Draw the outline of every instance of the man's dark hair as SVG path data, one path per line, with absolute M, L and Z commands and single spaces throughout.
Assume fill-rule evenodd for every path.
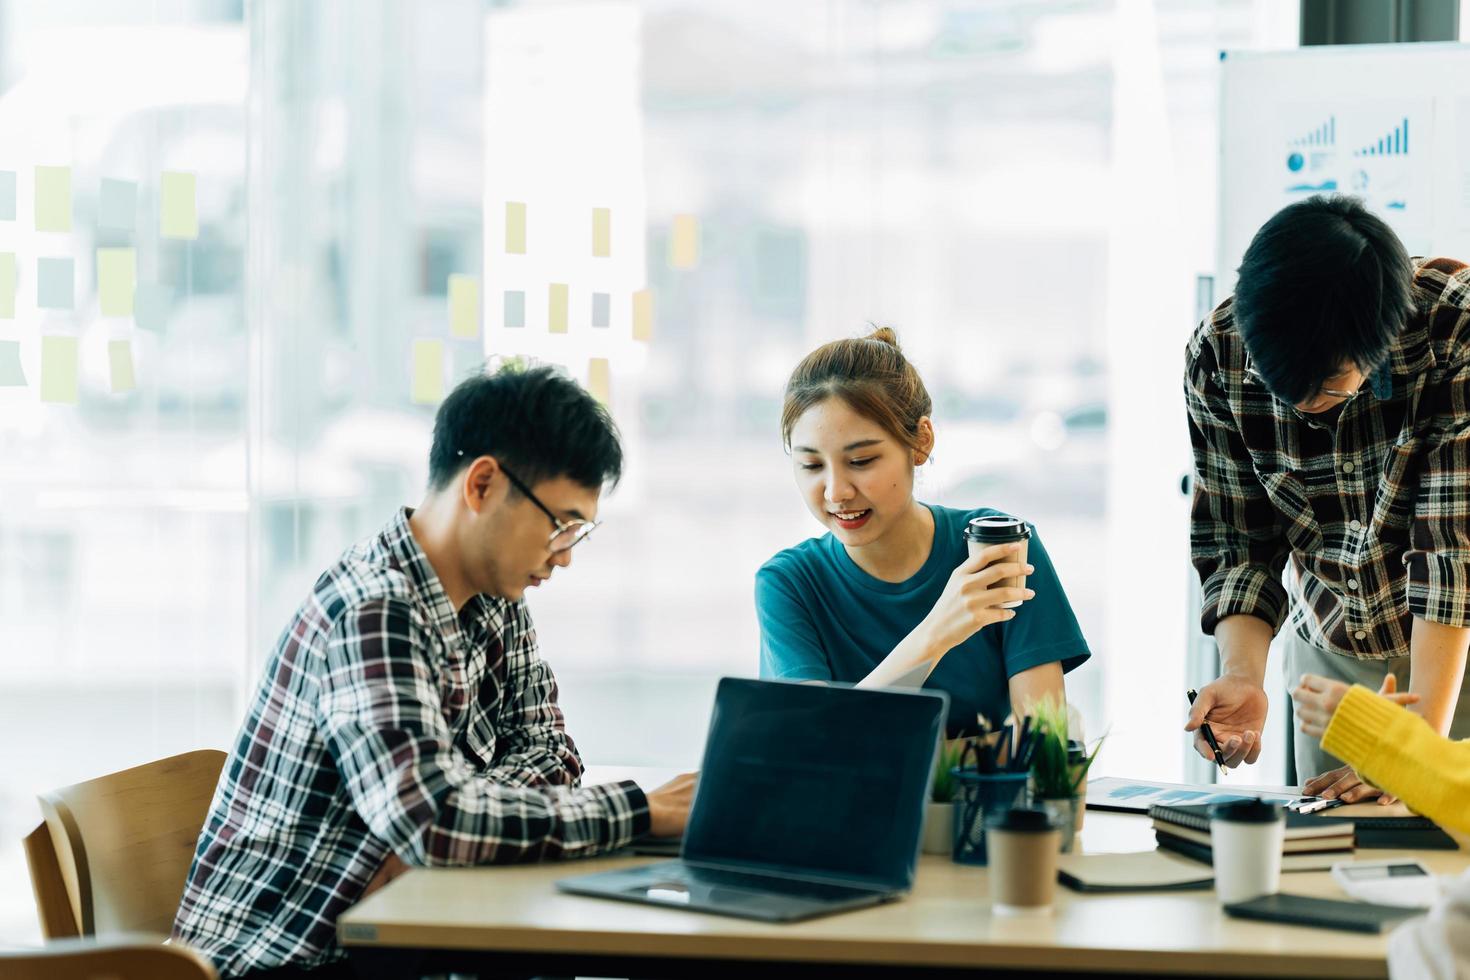
M 510 364 L 489 375 L 481 374 L 460 383 L 442 403 L 436 415 L 429 461 L 429 483 L 432 490 L 442 490 L 478 456 L 491 455 L 529 486 L 544 480 L 565 477 L 592 490 L 617 483 L 621 475 L 622 451 L 616 426 L 606 409 L 589 393 L 554 367 L 544 366 L 524 368 Z
M 1412 311 L 1412 266 L 1403 245 L 1386 223 L 1366 209 L 1361 200 L 1347 196 L 1314 196 L 1280 210 L 1254 236 L 1240 265 L 1232 309 L 1233 319 L 1256 369 L 1273 395 L 1294 404 L 1308 399 L 1349 361 L 1366 374 L 1379 367 Z

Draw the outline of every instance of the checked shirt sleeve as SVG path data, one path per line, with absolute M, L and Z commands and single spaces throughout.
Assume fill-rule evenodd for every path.
M 1211 636 L 1220 620 L 1237 613 L 1255 616 L 1279 631 L 1288 609 L 1288 598 L 1280 579 L 1289 548 L 1273 507 L 1257 478 L 1217 375 L 1214 353 L 1200 332 L 1190 346 L 1184 386 L 1194 462 L 1193 499 L 1191 509 L 1191 559 L 1203 585 L 1201 627 Z
M 1456 369 L 1449 371 L 1434 393 L 1433 416 L 1448 423 L 1424 457 L 1418 479 L 1409 548 L 1403 556 L 1408 573 L 1407 600 L 1412 616 L 1454 627 L 1470 627 L 1470 357 Z
M 581 776 L 582 766 L 575 744 L 565 730 L 564 717 L 558 703 L 558 686 L 549 665 L 540 657 L 534 628 L 523 604 L 517 603 L 513 613 L 513 636 L 508 647 L 508 692 L 503 701 L 496 728 L 499 744 L 496 757 L 486 775 L 498 782 L 531 786 L 573 786 Z
M 649 828 L 647 800 L 632 782 L 578 789 L 513 785 L 479 772 L 455 746 L 444 721 L 429 657 L 431 649 L 425 627 L 416 621 L 409 601 L 386 597 L 357 604 L 341 617 L 329 639 L 318 704 L 319 721 L 329 751 L 360 818 L 404 861 L 412 865 L 460 866 L 588 855 L 620 847 Z

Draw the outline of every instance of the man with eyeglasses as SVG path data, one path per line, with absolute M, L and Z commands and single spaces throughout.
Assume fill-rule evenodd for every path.
M 1470 737 L 1470 697 L 1462 697 L 1470 632 L 1470 268 L 1449 258 L 1410 259 L 1392 230 L 1354 198 L 1318 196 L 1290 205 L 1257 232 L 1239 267 L 1236 292 L 1199 326 L 1188 345 L 1184 386 L 1195 465 L 1191 529 L 1192 560 L 1203 584 L 1202 628 L 1218 640 L 1222 676 L 1200 690 L 1186 725 L 1201 756 L 1214 757 L 1200 727 L 1208 721 L 1228 766 L 1257 761 L 1267 714 L 1265 680 L 1268 646 L 1285 623 L 1285 671 L 1292 682 L 1306 673 L 1419 696 L 1413 707 L 1443 734 Z M 1354 802 L 1382 795 L 1309 738 L 1294 740 L 1295 769 L 1305 791 Z
M 339 914 L 407 866 L 461 866 L 585 856 L 616 849 L 640 835 L 677 836 L 685 825 L 695 777 L 688 774 L 648 793 L 632 782 L 582 788 L 579 751 L 564 729 L 555 679 L 538 652 L 535 631 L 523 596 L 571 564 L 572 549 L 592 533 L 602 488 L 620 477 L 623 456 L 612 419 L 588 393 L 554 369 L 506 369 L 459 384 L 438 409 L 429 461 L 429 489 L 419 508 L 401 508 L 377 535 L 349 549 L 321 575 L 277 643 L 225 769 L 199 840 L 173 933 L 208 956 L 223 977 L 352 976 L 334 937 Z

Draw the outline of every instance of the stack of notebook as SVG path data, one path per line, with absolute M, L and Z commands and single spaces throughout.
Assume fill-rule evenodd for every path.
M 1287 812 L 1284 837 L 1282 871 L 1328 870 L 1334 862 L 1351 858 L 1354 846 L 1354 828 L 1352 823 L 1317 816 Z M 1172 806 L 1154 805 L 1149 810 L 1159 847 L 1206 864 L 1212 864 L 1209 805 Z

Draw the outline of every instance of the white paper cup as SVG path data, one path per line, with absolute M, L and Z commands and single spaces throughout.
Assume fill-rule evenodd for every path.
M 1279 889 L 1283 850 L 1285 822 L 1281 808 L 1259 800 L 1250 800 L 1218 805 L 1214 808 L 1210 826 L 1215 888 L 1221 904 L 1233 904 L 1276 893 Z

